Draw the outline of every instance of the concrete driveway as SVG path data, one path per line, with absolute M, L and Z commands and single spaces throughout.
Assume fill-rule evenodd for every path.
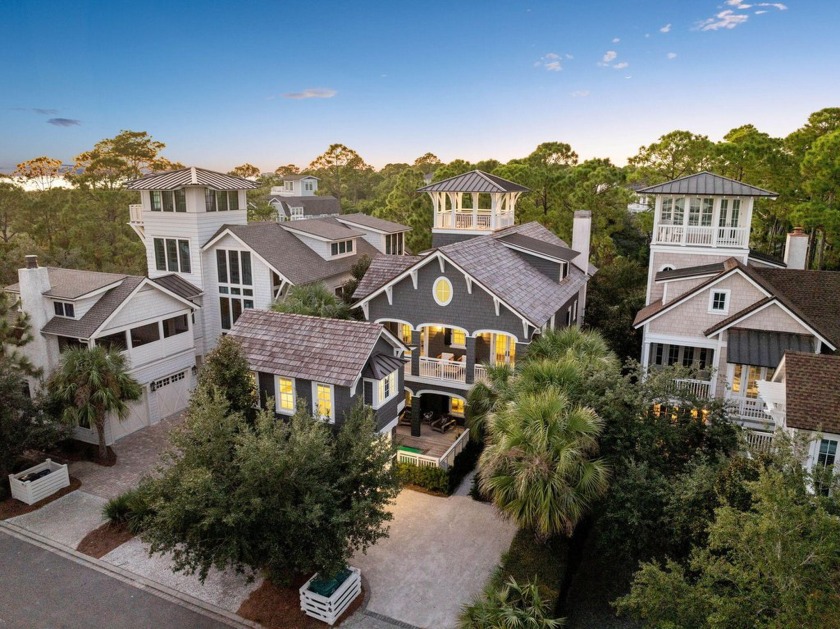
M 364 555 L 359 553 L 350 563 L 360 568 L 370 587 L 370 598 L 367 611 L 389 617 L 417 627 L 443 629 L 455 627 L 460 609 L 482 591 L 503 553 L 508 549 L 516 530 L 514 525 L 501 519 L 494 507 L 460 495 L 441 498 L 403 489 L 395 502 L 389 537 L 379 542 Z

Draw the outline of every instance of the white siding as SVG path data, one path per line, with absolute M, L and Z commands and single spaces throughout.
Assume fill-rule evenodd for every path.
M 107 334 L 109 330 L 115 331 L 128 326 L 133 327 L 147 323 L 152 320 L 166 318 L 189 310 L 184 303 L 157 289 L 152 286 L 146 286 L 125 303 L 112 319 L 107 324 L 99 335 Z

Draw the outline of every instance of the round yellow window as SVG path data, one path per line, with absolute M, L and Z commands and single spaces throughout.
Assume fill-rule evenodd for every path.
M 433 288 L 433 295 L 436 303 L 442 306 L 446 306 L 452 301 L 453 291 L 451 283 L 446 277 L 440 277 L 435 282 Z

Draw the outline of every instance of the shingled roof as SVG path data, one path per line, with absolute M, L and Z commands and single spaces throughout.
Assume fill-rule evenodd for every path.
M 514 182 L 478 170 L 474 170 L 469 172 L 442 180 L 417 189 L 421 192 L 461 192 L 494 193 L 517 192 L 529 192 L 528 188 Z
M 815 431 L 821 429 L 827 433 L 840 434 L 840 360 L 840 356 L 790 352 L 785 354 L 785 375 L 786 423 L 788 427 Z
M 358 300 L 362 299 L 421 260 L 421 256 L 401 256 L 380 254 L 373 259 L 367 271 L 354 292 L 353 299 Z
M 189 186 L 202 186 L 219 190 L 244 190 L 258 188 L 258 184 L 243 178 L 195 167 L 188 167 L 180 169 L 161 173 L 153 173 L 127 183 L 125 187 L 131 190 L 172 190 Z
M 347 273 L 363 254 L 373 258 L 379 253 L 373 246 L 362 238 L 356 239 L 356 254 L 330 260 L 324 259 L 292 233 L 278 223 L 261 222 L 245 225 L 223 225 L 210 240 L 211 241 L 227 230 L 243 242 L 295 285 L 321 281 L 340 274 Z M 333 218 L 317 218 L 294 223 L 310 223 L 326 221 L 333 221 L 335 225 L 341 225 Z
M 368 322 L 341 320 L 260 310 L 244 310 L 229 335 L 240 341 L 249 364 L 254 370 L 279 375 L 341 386 L 350 387 L 361 373 L 383 330 L 382 325 Z
M 639 189 L 636 193 L 643 194 L 705 195 L 710 196 L 731 196 L 764 197 L 776 198 L 778 194 L 725 177 L 704 171 L 699 173 L 683 177 L 660 184 Z
M 331 221 L 320 218 L 321 219 L 299 220 L 284 223 L 280 226 L 289 231 L 295 231 L 312 236 L 333 241 L 363 236 L 364 232 L 352 228 L 336 220 Z
M 341 209 L 339 200 L 335 197 L 327 195 L 294 196 L 270 195 L 269 202 L 282 205 L 288 215 L 290 207 L 303 207 L 305 217 L 313 217 L 335 215 L 340 214 Z
M 52 288 L 43 294 L 51 298 L 73 300 L 78 299 L 88 294 L 116 284 L 126 278 L 126 274 L 119 274 L 53 267 L 47 267 L 48 277 Z M 5 288 L 6 292 L 16 293 L 20 292 L 19 282 Z
M 411 230 L 411 228 L 401 224 L 376 217 L 361 213 L 340 215 L 337 220 L 343 223 L 347 223 L 380 232 L 388 234 L 398 233 Z
M 123 303 L 146 278 L 135 276 L 124 276 L 119 285 L 109 290 L 79 319 L 72 319 L 60 317 L 53 317 L 42 329 L 42 333 L 85 339 L 90 338 L 99 328 Z

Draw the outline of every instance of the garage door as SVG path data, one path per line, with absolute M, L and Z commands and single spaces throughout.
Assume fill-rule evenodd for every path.
M 190 370 L 185 370 L 152 382 L 150 387 L 153 398 L 153 424 L 184 409 L 188 405 L 190 393 Z
M 127 416 L 124 420 L 120 421 L 113 416 L 110 422 L 112 439 L 115 441 L 133 432 L 149 425 L 148 401 L 147 398 L 148 393 L 144 390 L 142 397 L 137 401 L 129 403 L 129 412 Z

